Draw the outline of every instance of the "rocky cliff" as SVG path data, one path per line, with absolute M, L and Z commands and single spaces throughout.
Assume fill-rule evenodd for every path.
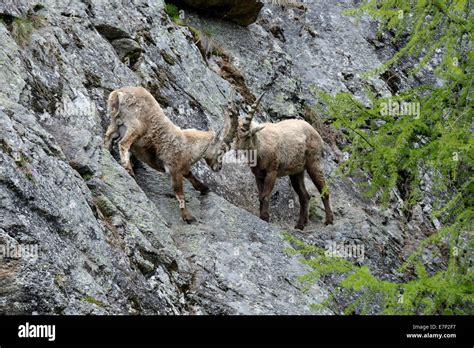
M 270 121 L 304 116 L 316 101 L 311 86 L 332 92 L 349 91 L 364 99 L 363 86 L 386 96 L 394 86 L 382 78 L 373 78 L 368 85 L 358 75 L 389 58 L 393 48 L 375 38 L 375 25 L 366 19 L 358 23 L 340 12 L 355 5 L 352 0 L 320 1 L 284 8 L 247 0 L 247 12 L 228 1 L 188 1 L 179 18 L 170 19 L 162 0 L 84 1 L 2 1 L 0 12 L 0 243 L 11 249 L 24 245 L 38 246 L 38 257 L 15 256 L 0 258 L 0 314 L 308 314 L 309 304 L 322 302 L 331 290 L 331 284 L 320 283 L 304 293 L 297 277 L 309 270 L 284 250 L 289 246 L 282 236 L 286 232 L 324 247 L 328 242 L 364 244 L 365 256 L 362 261 L 377 274 L 391 279 L 395 269 L 424 234 L 412 223 L 406 223 L 394 204 L 387 210 L 362 197 L 355 183 L 365 178 L 340 178 L 334 169 L 345 154 L 339 151 L 335 133 L 321 121 L 326 146 L 323 167 L 329 179 L 336 224 L 324 227 L 322 204 L 311 182 L 307 182 L 313 197 L 310 224 L 304 233 L 292 230 L 300 207 L 286 177 L 280 179 L 272 195 L 272 223 L 258 219 L 255 182 L 248 168 L 230 164 L 216 175 L 200 162 L 194 173 L 212 188 L 212 193 L 202 197 L 188 184 L 185 188 L 191 212 L 200 220 L 191 226 L 183 223 L 167 176 L 138 163 L 136 181 L 101 144 L 109 120 L 104 105 L 111 90 L 131 84 L 147 87 L 178 126 L 204 129 L 221 127 L 227 94 L 233 85 L 239 92 L 238 101 L 243 107 L 268 87 L 258 119 Z M 398 89 L 412 81 L 397 79 Z M 315 313 L 333 313 L 328 309 Z

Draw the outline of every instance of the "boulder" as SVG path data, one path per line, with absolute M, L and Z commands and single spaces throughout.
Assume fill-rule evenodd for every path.
M 263 6 L 262 2 L 254 0 L 244 0 L 240 1 L 224 0 L 180 0 L 176 3 L 182 3 L 201 12 L 209 13 L 211 15 L 230 20 L 243 26 L 247 26 L 255 22 Z

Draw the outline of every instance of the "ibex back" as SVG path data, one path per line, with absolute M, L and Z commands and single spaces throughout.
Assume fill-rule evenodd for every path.
M 111 123 L 107 130 L 104 141 L 106 146 L 109 150 L 113 141 L 118 138 L 118 144 L 121 162 L 124 168 L 134 177 L 134 174 L 130 159 L 130 151 L 141 160 L 156 170 L 169 172 L 171 176 L 171 184 L 179 204 L 183 220 L 190 224 L 196 220 L 186 208 L 183 186 L 183 178 L 187 178 L 196 190 L 204 194 L 208 192 L 208 187 L 199 181 L 191 172 L 191 167 L 198 161 L 203 158 L 214 171 L 220 170 L 222 165 L 220 159 L 235 135 L 239 116 L 230 107 L 226 113 L 226 125 L 224 130 L 217 133 L 210 131 L 202 131 L 194 129 L 182 129 L 172 123 L 165 115 L 161 107 L 152 95 L 145 89 L 141 87 L 125 87 L 113 91 L 108 98 L 108 112 L 111 118 Z

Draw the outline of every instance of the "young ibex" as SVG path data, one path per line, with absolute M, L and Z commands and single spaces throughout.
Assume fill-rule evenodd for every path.
M 251 168 L 256 180 L 260 204 L 260 218 L 269 222 L 269 205 L 272 191 L 277 177 L 289 175 L 292 186 L 299 198 L 300 204 L 300 213 L 299 220 L 295 228 L 303 230 L 308 221 L 308 207 L 310 196 L 306 190 L 304 182 L 304 170 L 306 169 L 313 182 L 321 194 L 326 216 L 325 225 L 333 224 L 333 215 L 330 205 L 329 197 L 320 164 L 323 153 L 323 140 L 315 129 L 305 121 L 295 119 L 282 121 L 274 124 L 270 123 L 258 124 L 252 122 L 253 117 L 263 96 L 263 94 L 255 103 L 249 113 L 241 124 L 237 133 L 236 150 L 249 150 L 257 151 L 257 165 Z
M 145 89 L 141 87 L 125 87 L 112 91 L 108 99 L 108 112 L 111 118 L 111 122 L 104 139 L 105 146 L 110 150 L 113 140 L 120 137 L 118 144 L 121 163 L 130 174 L 134 175 L 130 159 L 130 150 L 138 158 L 157 170 L 161 171 L 165 170 L 171 174 L 171 183 L 179 204 L 183 220 L 189 223 L 196 221 L 186 208 L 183 186 L 183 178 L 187 178 L 196 190 L 204 194 L 208 192 L 208 187 L 199 181 L 191 172 L 191 167 L 203 157 L 212 170 L 218 171 L 222 168 L 221 158 L 235 136 L 238 124 L 238 115 L 231 104 L 225 114 L 227 125 L 216 134 L 212 131 L 201 131 L 194 129 L 182 129 L 172 123 L 165 115 L 161 107 L 152 95 Z

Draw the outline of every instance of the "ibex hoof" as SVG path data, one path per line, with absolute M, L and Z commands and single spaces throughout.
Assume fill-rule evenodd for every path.
M 269 222 L 270 218 L 269 220 L 269 216 L 265 215 L 261 215 L 260 218 L 265 221 L 268 222 Z
M 327 218 L 325 222 L 325 225 L 332 225 L 333 223 L 333 217 L 329 218 Z
M 133 177 L 135 177 L 135 176 L 132 165 L 130 164 L 132 163 L 121 163 L 123 167 L 128 173 L 130 175 Z
M 300 223 L 298 223 L 295 227 L 295 229 L 304 230 L 305 225 Z
M 211 190 L 207 187 L 204 188 L 200 190 L 201 195 L 205 195 L 209 193 L 210 191 Z
M 190 217 L 185 217 L 183 218 L 186 223 L 188 224 L 192 224 L 197 222 L 197 220 L 192 216 L 188 216 Z

